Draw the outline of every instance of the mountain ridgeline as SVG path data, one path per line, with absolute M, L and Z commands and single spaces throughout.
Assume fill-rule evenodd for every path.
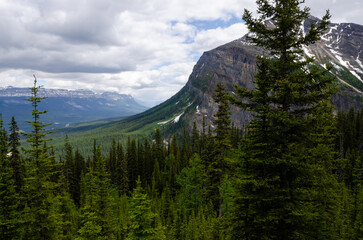
M 147 108 L 137 103 L 130 95 L 120 94 L 113 92 L 105 92 L 101 94 L 97 94 L 89 90 L 77 90 L 55 89 L 50 89 L 40 88 L 39 95 L 47 98 L 42 101 L 40 107 L 49 111 L 44 117 L 43 122 L 53 122 L 51 128 L 62 128 L 76 123 L 93 121 L 108 118 L 120 118 L 125 116 L 129 116 L 146 110 Z M 25 121 L 30 119 L 31 115 L 31 105 L 25 99 L 30 97 L 31 91 L 27 88 L 5 87 L 7 88 L 0 88 L 0 110 L 3 114 L 4 121 L 8 123 L 13 115 L 18 122 L 21 130 L 27 131 L 30 127 Z
M 269 55 L 266 51 L 251 44 L 243 37 L 204 53 L 196 64 L 185 86 L 175 95 L 163 103 L 144 112 L 119 121 L 88 127 L 85 133 L 83 127 L 64 130 L 69 133 L 78 132 L 74 137 L 89 136 L 91 131 L 97 135 L 105 135 L 119 139 L 122 134 L 137 136 L 148 136 L 157 128 L 161 129 L 165 137 L 170 136 L 177 132 L 181 133 L 184 127 L 188 130 L 192 130 L 193 122 L 196 122 L 197 128 L 201 132 L 203 125 L 203 119 L 206 126 L 214 128 L 213 123 L 218 106 L 213 99 L 214 91 L 218 82 L 226 86 L 228 92 L 233 95 L 234 85 L 244 86 L 251 90 L 254 86 L 253 79 L 257 69 L 256 64 L 256 55 Z M 363 26 L 355 24 L 339 24 L 331 23 L 320 41 L 303 49 L 306 55 L 315 57 L 317 64 L 324 68 L 328 62 L 333 65 L 331 72 L 338 77 L 336 83 L 340 91 L 334 95 L 332 101 L 337 110 L 347 111 L 352 107 L 359 109 L 363 107 L 363 53 Z M 232 105 L 231 110 L 231 119 L 238 128 L 243 128 L 252 118 L 252 114 Z M 311 17 L 306 20 L 300 30 L 302 35 L 306 33 L 312 21 L 320 21 L 316 18 Z M 268 23 L 273 27 L 273 23 Z

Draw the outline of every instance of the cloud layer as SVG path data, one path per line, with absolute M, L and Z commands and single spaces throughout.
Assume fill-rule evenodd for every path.
M 240 19 L 244 8 L 254 10 L 256 3 L 252 0 L 226 0 L 222 1 L 212 0 L 150 0 L 146 1 L 104 0 L 73 1 L 67 0 L 53 1 L 1 0 L 0 6 L 0 87 L 9 85 L 27 87 L 32 85 L 32 73 L 36 74 L 46 88 L 84 88 L 100 91 L 114 91 L 131 94 L 145 104 L 151 106 L 161 102 L 176 93 L 186 82 L 193 66 L 203 52 L 243 36 L 248 31 Z M 322 16 L 321 10 L 328 6 L 332 7 L 333 20 L 361 22 L 358 10 L 362 10 L 360 1 L 351 1 L 352 8 L 346 6 L 349 1 L 329 0 L 314 1 L 310 0 L 306 4 L 311 4 L 313 15 Z M 336 15 L 333 9 L 339 9 Z M 349 13 L 348 17 L 343 13 Z

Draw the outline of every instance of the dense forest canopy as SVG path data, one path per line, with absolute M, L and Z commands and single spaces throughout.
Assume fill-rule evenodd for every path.
M 272 55 L 258 57 L 258 70 L 254 81 L 256 88 L 251 90 L 235 85 L 236 96 L 231 97 L 222 84 L 217 84 L 214 99 L 218 104 L 218 110 L 215 115 L 214 130 L 205 124 L 200 132 L 195 125 L 191 132 L 184 131 L 181 137 L 173 136 L 167 140 L 157 128 L 152 140 L 128 139 L 125 145 L 114 139 L 108 152 L 102 152 L 102 145 L 94 141 L 91 156 L 83 156 L 69 141 L 70 136 L 66 136 L 61 157 L 57 159 L 49 138 L 51 132 L 44 131 L 47 124 L 42 122 L 42 116 L 47 112 L 37 109 L 43 98 L 38 96 L 39 88 L 35 79 L 29 100 L 33 107 L 31 124 L 33 131 L 24 134 L 28 143 L 28 148 L 20 147 L 19 129 L 14 118 L 10 122 L 10 132 L 6 132 L 4 123 L 0 116 L 0 239 L 362 239 L 363 233 L 363 110 L 355 109 L 334 114 L 330 102 L 331 96 L 336 90 L 333 85 L 334 78 L 327 69 L 321 69 L 313 64 L 313 59 L 303 54 L 302 47 L 317 41 L 329 23 L 329 13 L 310 28 L 310 32 L 304 35 L 299 31 L 301 22 L 309 16 L 309 8 L 301 9 L 301 0 L 257 0 L 259 18 L 255 18 L 246 10 L 243 17 L 250 31 L 249 41 L 270 51 Z M 254 113 L 254 118 L 243 132 L 230 121 L 230 108 L 232 104 Z M 266 19 L 274 23 L 274 28 L 265 27 Z

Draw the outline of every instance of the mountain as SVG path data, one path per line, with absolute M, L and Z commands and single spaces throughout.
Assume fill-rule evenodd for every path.
M 93 92 L 89 90 L 77 90 L 55 89 L 50 89 L 40 88 L 39 93 L 39 97 L 48 97 L 40 103 L 40 110 L 46 109 L 49 113 L 44 115 L 43 122 L 53 122 L 52 128 L 60 128 L 72 125 L 76 123 L 116 117 L 120 117 L 132 115 L 146 110 L 147 108 L 137 103 L 130 95 L 120 94 L 113 92 L 106 92 L 99 94 Z M 29 130 L 30 126 L 24 120 L 31 120 L 31 116 L 32 108 L 30 103 L 24 99 L 30 97 L 31 93 L 30 89 L 26 88 L 17 88 L 9 86 L 10 87 L 0 88 L 0 111 L 3 115 L 4 123 L 10 122 L 11 117 L 14 116 L 21 130 Z
M 306 54 L 309 55 L 315 56 L 318 62 L 323 66 L 328 63 L 334 64 L 334 72 L 337 76 L 339 81 L 343 82 L 346 85 L 355 90 L 355 92 L 362 93 L 363 87 L 363 42 L 363 26 L 352 23 L 346 23 L 338 24 L 334 23 L 329 25 L 329 28 L 326 33 L 322 36 L 322 40 L 304 49 Z M 304 25 L 302 28 L 304 33 L 309 30 L 311 22 L 320 20 L 316 18 L 312 17 L 305 21 Z
M 119 139 L 125 139 L 129 136 L 137 137 L 150 135 L 156 128 L 160 128 L 165 136 L 181 131 L 184 127 L 188 130 L 192 129 L 193 122 L 197 122 L 197 129 L 201 131 L 204 116 L 206 125 L 214 128 L 213 124 L 214 116 L 218 107 L 213 99 L 214 91 L 218 82 L 222 82 L 230 93 L 234 95 L 233 88 L 234 84 L 245 86 L 251 90 L 254 86 L 252 82 L 256 69 L 256 55 L 269 54 L 262 49 L 250 44 L 244 37 L 203 53 L 194 67 L 186 85 L 175 95 L 163 103 L 144 112 L 119 121 L 77 127 L 65 129 L 63 133 L 73 134 L 75 141 L 92 136 L 101 136 L 102 142 L 112 138 Z M 334 66 L 332 71 L 337 77 L 336 83 L 340 90 L 332 99 L 337 110 L 348 111 L 350 107 L 363 108 L 363 64 L 363 26 L 355 24 L 336 24 L 332 23 L 320 41 L 304 49 L 305 53 L 315 57 L 318 64 L 324 68 L 328 62 Z M 232 106 L 232 114 L 231 118 L 236 126 L 243 128 L 252 118 L 251 113 L 242 110 Z M 305 21 L 301 29 L 302 34 L 308 31 L 311 21 L 318 21 L 318 18 L 311 17 Z M 268 23 L 272 28 L 274 23 Z

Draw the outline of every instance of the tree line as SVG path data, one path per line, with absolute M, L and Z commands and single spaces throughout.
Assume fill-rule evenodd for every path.
M 334 84 L 335 78 L 329 73 L 330 67 L 323 69 L 313 64 L 313 59 L 303 55 L 302 46 L 316 42 L 329 23 L 329 12 L 320 21 L 312 24 L 308 33 L 303 34 L 299 31 L 301 23 L 308 17 L 309 8 L 300 9 L 300 1 L 294 0 L 268 1 L 262 0 L 258 2 L 259 18 L 255 18 L 246 9 L 243 18 L 252 34 L 248 38 L 250 42 L 269 51 L 269 56 L 258 56 L 258 71 L 254 79 L 255 89 L 249 90 L 241 86 L 235 86 L 236 97 L 229 95 L 222 84 L 217 84 L 214 99 L 218 106 L 213 128 L 203 125 L 202 130 L 198 131 L 195 123 L 191 133 L 184 131 L 179 139 L 175 134 L 167 143 L 157 128 L 152 140 L 139 140 L 129 138 L 125 146 L 115 140 L 107 153 L 101 151 L 101 145 L 94 141 L 92 155 L 86 158 L 65 139 L 63 152 L 60 159 L 56 159 L 48 137 L 52 133 L 47 131 L 40 117 L 47 112 L 38 110 L 38 104 L 42 99 L 37 94 L 39 89 L 35 80 L 29 100 L 33 106 L 32 132 L 24 134 L 30 147 L 20 149 L 18 128 L 15 119 L 11 121 L 9 135 L 0 119 L 0 239 L 361 239 L 363 235 L 363 138 L 363 109 L 335 113 L 330 103 L 332 94 L 336 91 Z M 253 113 L 254 118 L 242 133 L 229 119 L 231 103 Z M 271 20 L 276 28 L 267 28 L 264 20 Z

